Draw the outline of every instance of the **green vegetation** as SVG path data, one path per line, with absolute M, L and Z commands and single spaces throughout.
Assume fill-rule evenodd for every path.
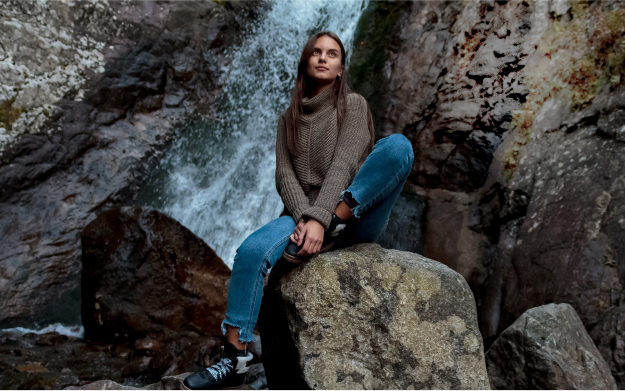
M 3 127 L 9 131 L 12 129 L 12 124 L 22 113 L 28 110 L 24 108 L 14 108 L 13 104 L 15 100 L 15 96 L 14 98 L 7 100 L 2 101 L 0 104 L 0 126 Z
M 385 64 L 389 58 L 389 49 L 399 32 L 399 27 L 397 23 L 401 15 L 409 11 L 410 2 L 389 2 L 371 1 L 368 6 L 363 12 L 355 31 L 353 49 L 348 70 L 350 80 L 355 89 L 368 100 L 377 130 L 379 127 L 379 116 L 384 107 L 384 103 L 379 98 L 388 88 L 389 81 L 384 72 Z
M 570 17 L 566 14 L 554 19 L 536 46 L 536 50 L 525 69 L 524 78 L 530 92 L 522 108 L 511 113 L 517 133 L 514 141 L 505 152 L 505 179 L 510 179 L 518 164 L 518 156 L 522 146 L 541 135 L 534 134 L 533 124 L 535 116 L 546 101 L 556 96 L 570 100 L 572 110 L 579 110 L 592 101 L 597 93 L 607 85 L 616 85 L 625 83 L 625 9 L 609 10 L 606 5 L 596 4 L 592 9 L 587 0 L 573 0 Z

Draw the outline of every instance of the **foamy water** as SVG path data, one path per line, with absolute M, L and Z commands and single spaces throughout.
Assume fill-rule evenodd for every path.
M 84 328 L 82 325 L 78 326 L 67 326 L 60 323 L 55 323 L 40 329 L 31 329 L 20 327 L 5 329 L 1 330 L 0 332 L 12 332 L 22 334 L 32 333 L 39 334 L 43 334 L 56 331 L 60 334 L 73 337 L 84 338 Z

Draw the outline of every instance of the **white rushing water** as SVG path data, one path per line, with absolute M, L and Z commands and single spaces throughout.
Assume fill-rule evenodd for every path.
M 230 268 L 232 265 L 236 250 L 247 236 L 279 215 L 284 207 L 275 187 L 275 144 L 278 115 L 290 104 L 290 94 L 295 82 L 297 66 L 303 47 L 309 36 L 318 31 L 328 30 L 336 33 L 341 39 L 347 52 L 347 65 L 357 22 L 369 0 L 309 0 L 305 1 L 274 1 L 263 20 L 257 23 L 240 48 L 231 49 L 232 63 L 225 71 L 220 83 L 225 87 L 217 116 L 222 122 L 207 118 L 200 120 L 190 126 L 173 146 L 150 180 L 141 203 L 155 207 L 180 222 L 208 243 Z
M 51 332 L 57 332 L 60 334 L 74 337 L 83 338 L 84 336 L 84 328 L 82 325 L 72 326 L 67 326 L 60 323 L 55 323 L 47 326 L 43 328 L 37 329 L 30 329 L 22 327 L 18 327 L 7 329 L 0 330 L 0 332 L 12 332 L 22 334 L 32 333 L 39 334 L 43 334 Z

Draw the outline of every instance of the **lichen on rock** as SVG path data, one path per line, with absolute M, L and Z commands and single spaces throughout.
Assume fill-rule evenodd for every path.
M 3 118 L 0 114 L 0 147 L 24 133 L 36 133 L 41 131 L 50 113 L 65 95 L 72 92 L 79 93 L 89 76 L 104 72 L 105 61 L 103 51 L 107 35 L 114 34 L 114 23 L 107 0 L 98 0 L 87 3 L 76 3 L 72 1 L 44 1 L 33 2 L 11 1 L 3 3 L 0 25 L 0 102 L 8 103 L 8 107 L 4 108 L 4 112 L 20 113 L 17 118 Z
M 413 253 L 384 249 L 376 244 L 359 244 L 352 247 L 323 254 L 295 269 L 284 263 L 274 266 L 263 300 L 259 325 L 263 339 L 263 356 L 270 388 L 295 387 L 304 384 L 313 389 L 349 389 L 428 388 L 489 389 L 484 360 L 482 339 L 478 330 L 475 305 L 472 294 L 465 280 L 457 273 L 439 263 Z M 300 380 L 283 376 L 276 360 L 284 362 L 293 351 Z M 287 320 L 292 346 L 278 323 Z

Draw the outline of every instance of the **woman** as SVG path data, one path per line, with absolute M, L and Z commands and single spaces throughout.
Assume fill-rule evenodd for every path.
M 351 91 L 345 78 L 345 51 L 341 40 L 333 32 L 319 32 L 310 37 L 303 50 L 298 68 L 298 74 L 290 106 L 279 118 L 276 147 L 276 187 L 285 207 L 279 218 L 268 223 L 249 236 L 237 250 L 230 280 L 226 318 L 222 323 L 222 330 L 228 341 L 222 349 L 222 359 L 219 363 L 187 377 L 183 384 L 190 389 L 208 389 L 239 388 L 242 384 L 252 356 L 247 350 L 247 342 L 254 341 L 253 330 L 260 308 L 264 278 L 268 270 L 281 258 L 292 262 L 301 263 L 322 252 L 359 243 L 375 241 L 382 233 L 392 208 L 411 170 L 414 155 L 411 144 L 403 135 L 392 135 L 375 142 L 372 117 L 366 100 L 360 95 Z

